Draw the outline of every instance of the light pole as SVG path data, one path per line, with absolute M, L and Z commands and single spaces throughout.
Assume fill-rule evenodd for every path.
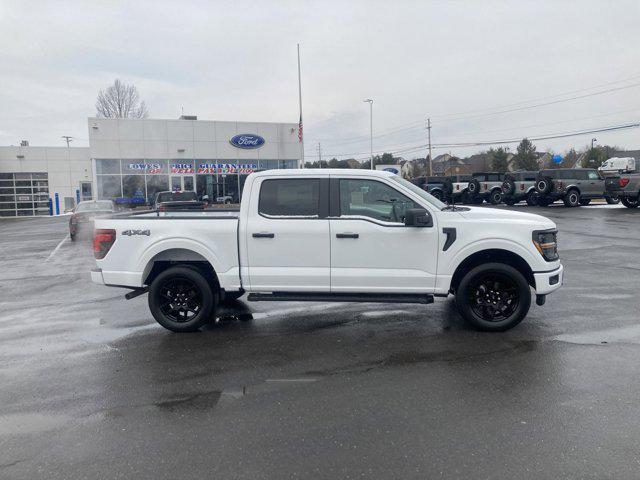
M 373 155 L 373 149 L 372 145 L 373 141 L 372 117 L 372 110 L 373 100 L 371 99 L 367 99 L 363 101 L 366 103 L 369 103 L 370 107 L 370 157 L 371 155 L 370 164 L 371 170 L 374 170 L 374 167 L 373 162 L 374 164 Z
M 594 142 L 598 141 L 597 140 L 596 138 L 592 138 L 591 141 L 591 147 L 592 151 L 594 147 Z

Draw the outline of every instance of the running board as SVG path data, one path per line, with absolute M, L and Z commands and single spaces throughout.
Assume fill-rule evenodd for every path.
M 308 293 L 286 292 L 274 292 L 272 293 L 251 293 L 247 296 L 249 301 L 300 301 L 323 302 L 357 302 L 380 303 L 409 303 L 430 304 L 434 302 L 434 296 L 430 294 L 391 294 L 359 293 Z

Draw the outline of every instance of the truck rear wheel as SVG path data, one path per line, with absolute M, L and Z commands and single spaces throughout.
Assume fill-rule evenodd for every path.
M 637 208 L 640 204 L 640 196 L 635 198 L 625 197 L 620 197 L 620 199 L 622 203 L 625 207 L 633 209 L 633 208 Z
M 177 266 L 168 269 L 159 274 L 152 283 L 149 290 L 148 302 L 151 313 L 158 323 L 169 330 L 176 332 L 189 332 L 197 330 L 207 323 L 214 314 L 218 298 L 217 289 L 212 289 L 207 279 L 195 268 Z
M 477 329 L 485 331 L 502 331 L 512 328 L 522 321 L 528 312 L 531 302 L 531 294 L 528 282 L 520 272 L 511 266 L 500 263 L 487 263 L 476 267 L 465 274 L 458 287 L 455 296 L 456 305 L 462 317 Z

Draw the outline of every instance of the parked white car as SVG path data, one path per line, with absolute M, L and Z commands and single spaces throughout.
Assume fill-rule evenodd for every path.
M 541 216 L 510 211 L 468 207 L 449 207 L 418 187 L 392 173 L 361 170 L 308 169 L 302 170 L 270 170 L 248 175 L 239 211 L 148 212 L 97 220 L 93 246 L 97 265 L 90 275 L 95 283 L 132 288 L 127 299 L 148 292 L 148 303 L 155 320 L 172 331 L 193 331 L 212 320 L 221 301 L 248 293 L 248 301 L 311 301 L 432 303 L 434 296 L 454 295 L 460 314 L 476 328 L 491 331 L 505 330 L 518 324 L 529 311 L 532 288 L 541 306 L 547 295 L 562 286 L 563 268 L 557 254 L 555 223 Z

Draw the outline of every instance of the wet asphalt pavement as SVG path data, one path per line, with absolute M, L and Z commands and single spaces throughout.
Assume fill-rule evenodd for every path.
M 434 305 L 238 303 L 221 322 L 196 334 L 173 334 L 156 325 L 148 311 L 145 296 L 126 302 L 123 290 L 91 284 L 88 273 L 93 263 L 89 244 L 66 241 L 66 217 L 0 221 L 0 479 L 148 478 L 155 479 L 199 478 L 309 478 L 640 479 L 640 212 L 619 207 L 595 206 L 570 209 L 556 206 L 549 208 L 512 207 L 545 215 L 558 223 L 561 258 L 566 270 L 565 287 L 549 297 L 544 307 L 534 306 L 521 326 L 504 333 L 478 333 L 464 326 L 449 299 L 437 299 Z

